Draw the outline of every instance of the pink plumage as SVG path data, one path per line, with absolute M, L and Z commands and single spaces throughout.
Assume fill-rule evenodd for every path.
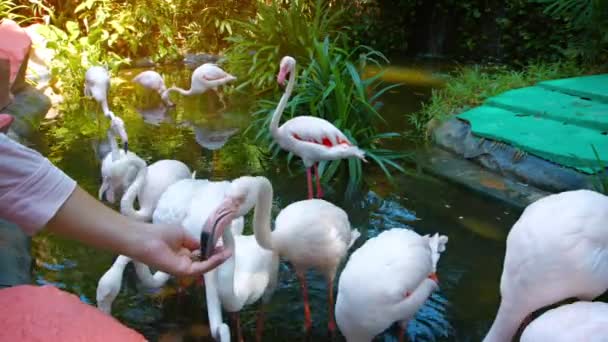
M 273 115 L 270 125 L 271 134 L 280 147 L 295 154 L 301 158 L 307 170 L 308 198 L 313 198 L 311 168 L 314 166 L 316 176 L 317 194 L 319 198 L 323 196 L 318 171 L 318 161 L 335 160 L 354 157 L 365 161 L 365 152 L 352 144 L 346 136 L 336 127 L 325 119 L 309 116 L 299 116 L 289 120 L 279 127 L 279 121 L 295 85 L 295 69 L 296 63 L 295 59 L 286 55 L 281 61 L 277 82 L 283 84 L 287 74 L 291 75 L 286 90 Z

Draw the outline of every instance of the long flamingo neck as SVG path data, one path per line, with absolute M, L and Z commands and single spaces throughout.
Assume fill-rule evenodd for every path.
M 152 214 L 151 209 L 141 206 L 141 198 L 140 201 L 140 209 L 135 211 L 134 204 L 135 198 L 142 188 L 147 176 L 147 166 L 143 160 L 139 160 L 133 164 L 138 168 L 138 172 L 136 178 L 133 183 L 129 186 L 121 200 L 120 205 L 122 214 L 138 221 L 144 222 L 149 220 Z
M 106 96 L 103 96 L 103 97 L 100 102 L 104 116 L 111 118 L 112 115 L 110 110 L 109 109 L 108 101 Z
M 284 110 L 291 95 L 295 85 L 296 71 L 295 73 L 296 68 L 295 63 L 291 71 L 287 87 L 276 108 L 270 123 L 270 131 L 275 140 L 278 136 L 278 129 L 280 120 Z
M 117 161 L 120 157 L 120 153 L 113 130 L 111 128 L 107 130 L 107 135 L 110 145 L 111 149 L 112 161 Z
M 411 318 L 426 301 L 437 287 L 434 281 L 428 278 L 427 278 L 410 294 L 400 303 L 398 305 L 395 312 L 396 316 L 396 320 L 400 319 L 402 320 L 405 318 Z
M 218 270 L 217 268 L 204 274 L 207 311 L 211 333 L 213 337 L 216 341 L 223 341 L 222 336 L 222 331 L 226 330 L 226 326 L 223 322 L 222 315 L 222 310 L 218 292 L 218 283 L 217 279 L 218 275 Z M 228 338 L 229 336 L 229 329 L 228 331 Z
M 138 262 L 134 262 L 136 273 L 141 282 L 147 287 L 156 288 L 160 287 L 166 283 L 172 275 L 162 272 L 158 271 L 152 274 L 148 266 L 142 263 Z
M 177 87 L 171 87 L 166 91 L 166 95 L 167 95 L 172 91 L 176 91 L 185 96 L 188 96 L 192 94 L 193 90 L 192 86 L 191 89 L 187 90 Z
M 221 269 L 218 269 L 218 279 L 221 286 L 218 286 L 219 295 L 222 303 L 225 309 L 230 312 L 235 312 L 240 310 L 244 303 L 244 299 L 238 297 L 238 295 L 235 291 L 235 285 L 234 281 L 235 273 L 235 240 L 231 229 L 229 228 L 224 230 L 222 237 L 223 245 L 225 249 L 232 251 L 232 256 L 221 265 Z
M 271 224 L 270 222 L 272 205 L 273 191 L 272 186 L 268 180 L 260 177 L 260 183 L 258 183 L 258 196 L 254 211 L 254 221 L 253 225 L 254 229 L 254 235 L 258 244 L 263 248 L 269 250 L 273 251 Z
M 518 310 L 511 305 L 509 305 L 503 298 L 496 317 L 487 335 L 483 340 L 483 342 L 510 342 L 513 338 L 522 322 L 529 313 L 524 310 Z

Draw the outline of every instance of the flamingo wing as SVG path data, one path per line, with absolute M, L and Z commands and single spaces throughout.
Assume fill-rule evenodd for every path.
M 282 125 L 280 129 L 285 132 L 290 139 L 293 139 L 299 142 L 310 143 L 331 147 L 343 144 L 350 146 L 352 146 L 352 144 L 342 132 L 332 124 L 326 120 L 320 118 L 309 116 L 298 116 L 286 122 Z
M 222 79 L 231 76 L 219 67 L 217 65 L 208 63 L 201 66 L 201 76 L 204 80 L 209 81 Z

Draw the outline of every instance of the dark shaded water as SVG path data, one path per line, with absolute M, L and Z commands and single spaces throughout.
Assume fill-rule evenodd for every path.
M 364 234 L 354 247 L 360 246 L 366 239 L 392 227 L 408 227 L 422 234 L 438 232 L 449 236 L 448 248 L 439 262 L 440 290 L 431 297 L 409 326 L 408 333 L 411 341 L 479 341 L 488 329 L 498 305 L 498 282 L 502 266 L 506 233 L 519 214 L 509 208 L 461 188 L 431 177 L 411 172 L 397 177 L 394 186 L 388 182 L 380 170 L 367 168 L 364 175 L 369 188 L 348 198 L 341 194 L 339 184 L 327 184 L 328 199 L 345 209 L 349 214 L 352 225 Z M 296 162 L 288 169 L 283 161 L 274 162 L 253 142 L 241 134 L 251 120 L 247 99 L 234 95 L 226 112 L 217 112 L 220 106 L 214 94 L 191 98 L 175 97 L 177 108 L 166 113 L 154 108 L 158 103 L 157 96 L 138 90 L 129 82 L 113 82 L 110 98 L 113 111 L 124 119 L 128 129 L 131 149 L 149 162 L 161 159 L 179 159 L 197 171 L 197 178 L 229 179 L 248 174 L 265 175 L 273 184 L 280 208 L 305 197 L 305 175 Z M 128 266 L 122 291 L 114 303 L 113 314 L 122 322 L 138 330 L 151 340 L 170 341 L 209 340 L 203 290 L 192 286 L 186 294 L 177 294 L 174 281 L 158 292 L 139 288 L 133 269 Z M 114 255 L 42 233 L 34 239 L 35 281 L 40 284 L 51 283 L 80 296 L 83 301 L 94 305 L 97 281 L 113 261 Z M 100 180 L 99 164 L 94 151 L 95 142 L 72 129 L 51 132 L 48 128 L 43 128 L 46 155 L 90 193 L 96 195 Z M 302 341 L 303 310 L 297 280 L 286 264 L 281 264 L 280 283 L 269 308 L 264 341 Z M 385 96 L 383 111 L 392 130 L 406 129 L 405 114 L 417 109 L 430 92 L 428 87 L 406 86 Z M 314 326 L 312 341 L 327 340 L 326 288 L 322 277 L 312 271 L 308 275 Z M 84 100 L 73 109 L 82 122 L 91 120 L 98 109 L 94 101 Z M 244 310 L 241 319 L 246 337 L 251 337 L 255 330 L 255 305 Z M 173 70 L 168 76 L 168 84 L 189 85 L 189 70 Z M 396 340 L 395 331 L 389 331 L 377 340 Z M 135 75 L 134 71 L 121 75 L 128 81 Z

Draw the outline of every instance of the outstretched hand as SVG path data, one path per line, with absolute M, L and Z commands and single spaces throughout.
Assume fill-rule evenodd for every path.
M 231 256 L 231 252 L 220 248 L 216 249 L 209 259 L 202 261 L 195 261 L 199 246 L 199 242 L 188 235 L 182 227 L 173 225 L 157 224 L 147 226 L 150 230 L 148 237 L 142 242 L 138 254 L 133 256 L 139 261 L 157 269 L 171 274 L 177 276 L 188 276 L 199 275 L 213 269 L 222 263 Z

